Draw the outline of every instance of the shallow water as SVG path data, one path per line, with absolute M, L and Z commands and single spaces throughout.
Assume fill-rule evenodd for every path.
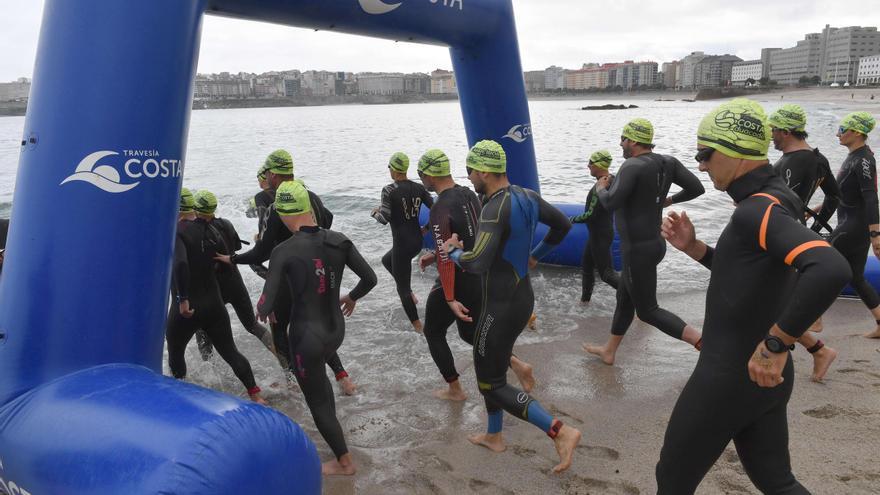
M 218 110 L 192 112 L 184 185 L 192 190 L 209 189 L 219 198 L 218 215 L 232 220 L 243 239 L 250 239 L 256 230 L 256 221 L 243 215 L 248 201 L 257 190 L 254 174 L 268 152 L 284 147 L 293 153 L 297 177 L 305 180 L 335 214 L 334 227 L 352 239 L 379 275 L 379 286 L 358 304 L 356 313 L 347 322 L 347 337 L 339 353 L 348 369 L 367 390 L 347 404 L 355 415 L 345 421 L 368 421 L 372 410 L 388 403 L 389 397 L 369 393 L 370 384 L 382 382 L 394 389 L 399 400 L 439 379 L 422 337 L 410 331 L 390 277 L 379 261 L 390 245 L 390 232 L 368 216 L 371 208 L 378 204 L 380 188 L 389 181 L 386 164 L 392 152 L 405 151 L 414 163 L 427 148 L 443 148 L 451 158 L 456 179 L 466 185 L 463 162 L 467 151 L 462 119 L 457 102 L 427 104 Z M 619 132 L 625 122 L 639 115 L 655 122 L 657 152 L 676 155 L 687 167 L 694 169 L 695 133 L 700 119 L 716 102 L 661 102 L 639 100 L 639 109 L 616 111 L 580 111 L 586 101 L 534 101 L 530 105 L 543 195 L 552 202 L 581 203 L 592 182 L 585 170 L 586 157 L 594 150 L 607 147 L 616 156 L 612 171 L 620 165 Z M 567 340 L 587 315 L 609 318 L 614 306 L 614 292 L 599 281 L 591 307 L 579 306 L 580 274 L 576 268 L 543 267 L 532 273 L 541 332 L 522 334 L 521 344 Z M 244 331 L 232 312 L 234 334 L 273 403 L 300 421 L 311 422 L 301 404 L 287 401 L 284 386 L 265 386 L 285 382 L 273 358 Z M 833 135 L 841 117 L 853 109 L 845 105 L 805 103 L 809 118 L 810 143 L 824 151 L 835 171 L 847 153 Z M 24 117 L 0 118 L 0 217 L 9 216 Z M 708 193 L 685 206 L 703 239 L 713 243 L 724 227 L 732 207 L 729 197 L 713 189 L 706 175 L 699 173 Z M 658 292 L 666 295 L 704 289 L 708 281 L 708 271 L 671 249 L 660 268 Z M 232 373 L 219 359 L 202 364 L 192 344 L 188 354 L 192 381 L 240 395 L 242 388 Z M 423 302 L 437 274 L 431 269 L 423 274 L 414 269 L 413 290 Z M 258 299 L 262 281 L 246 268 L 241 269 L 253 299 Z M 449 337 L 457 356 L 466 355 L 467 348 L 455 338 Z M 372 443 L 353 434 L 352 443 Z M 480 409 L 476 403 L 468 412 L 477 415 Z M 607 103 L 626 103 L 626 96 Z M 354 286 L 350 277 L 342 286 Z M 606 101 L 589 100 L 589 104 L 602 104 Z M 460 369 L 471 367 L 463 360 Z M 771 161 L 780 155 L 773 150 Z

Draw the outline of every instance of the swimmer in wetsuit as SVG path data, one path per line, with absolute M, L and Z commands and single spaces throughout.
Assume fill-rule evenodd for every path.
M 588 241 L 585 246 L 582 258 L 582 284 L 581 303 L 588 303 L 591 299 L 595 283 L 594 271 L 598 271 L 600 278 L 614 289 L 618 289 L 619 277 L 612 264 L 611 247 L 614 237 L 613 219 L 610 213 L 599 201 L 597 190 L 598 181 L 590 190 L 587 196 L 584 213 L 569 218 L 571 223 L 586 223 L 589 235 Z M 592 153 L 588 164 L 590 175 L 597 179 L 610 175 L 608 170 L 612 161 L 611 155 L 606 149 Z
M 353 475 L 356 469 L 346 444 L 342 428 L 336 416 L 333 390 L 324 370 L 327 359 L 335 355 L 344 338 L 345 326 L 343 315 L 351 315 L 358 300 L 369 292 L 377 283 L 376 275 L 349 239 L 340 233 L 318 227 L 311 213 L 311 202 L 309 194 L 301 183 L 289 181 L 280 185 L 276 193 L 275 209 L 292 235 L 273 250 L 269 267 L 269 274 L 257 308 L 261 318 L 270 318 L 273 313 L 278 311 L 282 302 L 291 306 L 286 309 L 291 313 L 290 353 L 293 370 L 318 429 L 333 451 L 336 459 L 323 464 L 322 473 L 326 475 L 338 474 Z M 340 298 L 340 288 L 345 266 L 350 267 L 361 280 L 346 296 Z
M 808 135 L 806 131 L 806 112 L 798 105 L 789 104 L 781 107 L 767 118 L 775 150 L 783 151 L 783 156 L 773 165 L 773 169 L 786 183 L 803 203 L 805 212 L 804 225 L 807 217 L 814 217 L 814 231 L 820 231 L 823 226 L 827 226 L 827 222 L 839 202 L 840 192 L 837 182 L 831 172 L 828 160 L 816 149 L 811 148 L 806 141 Z M 813 357 L 814 367 L 811 379 L 817 382 L 821 381 L 838 355 L 837 351 L 807 332 L 798 340 Z M 831 209 L 823 212 L 821 216 L 808 208 L 811 197 L 820 186 Z M 822 328 L 821 318 L 809 329 L 814 332 L 820 332 Z
M 685 213 L 670 212 L 663 224 L 663 235 L 671 244 L 711 270 L 706 305 L 703 345 L 696 367 L 676 403 L 669 422 L 656 471 L 659 495 L 691 495 L 732 439 L 748 477 L 763 494 L 809 494 L 792 474 L 788 444 L 787 405 L 792 391 L 794 376 L 789 347 L 835 299 L 849 278 L 849 268 L 842 256 L 802 223 L 802 203 L 769 166 L 766 156 L 770 138 L 762 107 L 753 101 L 738 98 L 715 109 L 704 118 L 698 130 L 699 169 L 708 173 L 716 188 L 727 192 L 737 205 L 714 250 L 696 239 L 693 226 Z
M 249 218 L 258 218 L 258 228 L 257 232 L 254 236 L 254 242 L 257 242 L 265 229 L 266 214 L 271 205 L 274 201 L 274 193 L 268 180 L 265 165 L 262 165 L 257 174 L 258 183 L 261 190 L 250 201 L 249 207 L 245 215 Z M 267 268 L 262 264 L 255 264 L 250 266 L 253 272 L 265 280 L 267 273 Z
M 232 305 L 240 322 L 248 332 L 258 338 L 269 351 L 275 354 L 274 346 L 271 332 L 256 320 L 254 309 L 249 294 L 239 271 L 237 265 L 217 264 L 216 274 L 224 303 Z M 207 222 L 221 234 L 222 246 L 218 247 L 218 254 L 231 254 L 241 249 L 242 244 L 237 232 L 230 221 L 213 215 L 217 207 L 217 197 L 209 191 L 201 190 L 194 194 L 194 207 L 197 217 Z
M 421 251 L 423 240 L 419 218 L 420 209 L 423 204 L 430 209 L 433 204 L 433 199 L 423 186 L 407 179 L 409 160 L 405 154 L 398 152 L 392 155 L 388 166 L 391 177 L 394 181 L 383 188 L 381 196 L 381 206 L 373 210 L 372 215 L 381 224 L 390 224 L 392 236 L 392 247 L 382 258 L 382 264 L 394 279 L 397 291 L 407 317 L 416 331 L 422 333 L 422 325 L 416 306 L 417 300 L 411 288 L 411 269 L 412 259 Z
M 473 347 L 476 319 L 481 314 L 482 300 L 480 275 L 463 271 L 441 252 L 443 244 L 455 233 L 467 252 L 473 249 L 476 236 L 481 205 L 476 195 L 469 189 L 456 184 L 451 175 L 448 157 L 440 150 L 433 149 L 426 152 L 421 158 L 418 165 L 419 175 L 427 190 L 438 193 L 438 198 L 430 212 L 429 229 L 437 247 L 436 252 L 427 254 L 419 259 L 422 270 L 436 260 L 439 277 L 428 297 L 426 305 L 424 334 L 432 357 L 448 387 L 434 392 L 434 396 L 444 400 L 461 401 L 467 397 L 460 383 L 453 356 L 446 339 L 447 328 L 455 321 L 460 338 Z M 518 378 L 524 390 L 529 393 L 535 385 L 532 366 L 513 355 L 510 360 L 510 366 Z
M 197 217 L 194 208 L 194 196 L 188 188 L 183 187 L 180 194 L 179 205 L 178 225 L 183 221 L 194 221 Z M 209 338 L 203 329 L 197 329 L 195 334 L 198 350 L 203 361 L 209 361 L 213 356 L 213 347 Z
M 700 332 L 669 311 L 659 307 L 656 296 L 657 266 L 665 256 L 666 244 L 660 234 L 662 209 L 666 206 L 691 200 L 703 194 L 705 190 L 698 178 L 673 157 L 653 153 L 653 125 L 645 119 L 634 119 L 624 127 L 620 144 L 626 159 L 609 189 L 610 176 L 599 178 L 597 185 L 598 198 L 608 210 L 613 211 L 621 242 L 622 269 L 610 337 L 604 346 L 584 344 L 584 351 L 598 356 L 608 365 L 614 365 L 616 353 L 636 313 L 643 321 L 672 337 L 690 343 L 699 349 Z M 666 197 L 672 184 L 680 186 L 682 190 L 670 197 Z
M 877 174 L 874 154 L 866 142 L 867 136 L 875 126 L 875 120 L 868 112 L 855 112 L 846 116 L 840 124 L 837 135 L 840 144 L 848 148 L 849 153 L 838 173 L 837 179 L 841 192 L 841 200 L 837 210 L 838 223 L 831 235 L 830 241 L 835 248 L 842 253 L 849 263 L 853 276 L 851 284 L 874 318 L 877 325 L 873 331 L 864 335 L 868 338 L 880 338 L 880 299 L 874 287 L 863 277 L 869 249 L 873 251 L 874 256 L 880 259 L 880 214 L 878 208 Z M 826 198 L 821 211 L 820 215 L 833 211 Z
M 466 252 L 458 236 L 453 234 L 445 244 L 443 252 L 465 271 L 481 274 L 483 304 L 477 323 L 474 341 L 474 366 L 480 391 L 484 397 L 489 417 L 487 433 L 468 437 L 471 442 L 499 453 L 506 449 L 502 429 L 504 411 L 535 425 L 553 439 L 560 461 L 552 470 L 557 473 L 569 468 L 574 450 L 582 434 L 551 415 L 530 395 L 507 383 L 506 375 L 515 342 L 532 313 L 534 298 L 528 269 L 558 245 L 572 227 L 567 218 L 533 191 L 509 184 L 506 173 L 506 154 L 500 144 L 489 140 L 479 142 L 471 148 L 467 158 L 468 176 L 477 191 L 488 198 L 482 209 L 474 249 Z M 530 248 L 538 221 L 549 226 L 549 233 L 535 248 Z
M 275 208 L 271 206 L 266 212 L 265 228 L 260 238 L 249 252 L 229 256 L 219 255 L 217 260 L 231 264 L 260 264 L 269 260 L 273 249 L 279 244 L 290 237 L 290 232 L 284 225 Z M 273 192 L 283 183 L 294 180 L 294 168 L 292 158 L 286 150 L 275 150 L 266 160 L 266 175 Z M 289 303 L 279 304 L 275 316 L 276 322 L 271 325 L 275 350 L 283 368 L 293 367 L 288 354 L 288 329 L 290 318 L 288 311 Z M 311 212 L 319 226 L 328 230 L 332 224 L 333 215 L 324 205 L 317 194 L 307 191 L 312 203 Z M 343 366 L 338 356 L 334 356 L 327 362 L 346 395 L 351 395 L 356 392 L 356 387 Z M 287 297 L 285 292 L 279 297 Z
M 229 317 L 224 305 L 215 273 L 216 265 L 214 258 L 223 241 L 220 233 L 203 219 L 185 220 L 178 221 L 172 272 L 172 299 L 166 325 L 166 336 L 169 366 L 174 377 L 180 379 L 185 378 L 187 371 L 185 359 L 186 346 L 197 330 L 204 330 L 218 352 L 245 386 L 252 401 L 265 404 L 260 395 L 260 389 L 256 384 L 250 363 L 238 350 L 233 339 Z

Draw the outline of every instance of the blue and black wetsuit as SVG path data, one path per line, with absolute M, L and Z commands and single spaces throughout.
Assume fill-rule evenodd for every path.
M 679 185 L 683 189 L 671 197 L 673 204 L 688 201 L 702 195 L 705 191 L 698 178 L 673 157 L 650 153 L 627 159 L 622 165 L 610 188 L 598 191 L 599 199 L 606 208 L 613 212 L 621 241 L 622 269 L 611 333 L 620 336 L 625 335 L 636 312 L 641 320 L 680 340 L 686 323 L 677 316 L 659 306 L 656 299 L 657 267 L 666 254 L 666 243 L 660 234 L 662 212 L 671 184 Z
M 237 266 L 220 263 L 217 266 L 217 277 L 224 303 L 232 305 L 239 320 L 247 331 L 262 341 L 268 330 L 257 321 L 250 296 Z M 219 252 L 231 255 L 242 248 L 242 243 L 236 230 L 230 221 L 219 217 L 214 217 L 210 223 L 220 232 L 223 242 L 223 249 Z
M 429 222 L 429 228 L 437 247 L 435 252 L 439 276 L 426 301 L 424 332 L 432 358 L 446 381 L 450 383 L 458 379 L 459 375 L 456 370 L 452 353 L 446 340 L 447 328 L 455 321 L 459 335 L 468 344 L 473 345 L 476 323 L 481 312 L 482 303 L 480 275 L 466 272 L 457 267 L 442 251 L 441 247 L 454 234 L 458 235 L 466 251 L 472 250 L 475 242 L 481 206 L 476 194 L 468 188 L 456 185 L 439 194 L 437 200 L 431 208 Z M 467 308 L 473 321 L 467 322 L 456 318 L 446 301 L 457 300 Z
M 382 258 L 382 264 L 394 279 L 397 291 L 405 312 L 410 322 L 419 320 L 417 308 L 412 298 L 411 281 L 411 273 L 412 259 L 421 251 L 423 240 L 419 218 L 419 214 L 422 203 L 430 209 L 433 204 L 433 199 L 423 186 L 408 180 L 394 181 L 382 189 L 381 205 L 377 219 L 380 223 L 390 224 L 392 235 L 392 247 Z
M 828 221 L 838 205 L 841 194 L 838 184 L 831 171 L 827 158 L 819 152 L 818 148 L 811 150 L 801 150 L 785 153 L 773 166 L 775 172 L 779 175 L 801 200 L 810 215 L 814 216 L 808 208 L 811 199 L 817 189 L 821 188 L 825 196 L 825 202 L 829 207 L 815 215 L 813 227 L 818 233 Z
M 878 213 L 878 198 L 876 161 L 870 148 L 866 145 L 850 153 L 839 170 L 837 179 L 841 193 L 841 200 L 837 210 L 838 223 L 831 235 L 830 241 L 835 248 L 842 253 L 849 263 L 852 274 L 851 284 L 863 302 L 870 310 L 880 305 L 880 298 L 874 288 L 863 276 L 871 243 L 868 226 L 880 223 L 880 213 Z M 833 212 L 833 205 L 826 200 L 819 215 Z
M 250 393 L 258 392 L 250 363 L 238 350 L 233 339 L 229 317 L 223 302 L 216 276 L 216 262 L 214 258 L 223 242 L 220 233 L 204 220 L 197 219 L 192 221 L 179 221 L 175 243 L 172 282 L 172 299 L 167 320 L 166 337 L 168 348 L 169 366 L 174 377 L 185 378 L 187 371 L 185 357 L 186 346 L 198 329 L 204 330 L 221 356 L 231 367 Z M 185 318 L 180 314 L 179 303 L 186 299 L 194 313 L 191 318 Z
M 590 302 L 595 283 L 594 270 L 599 272 L 600 279 L 617 290 L 619 282 L 619 276 L 613 267 L 611 252 L 611 247 L 614 237 L 614 233 L 612 216 L 604 207 L 599 200 L 595 184 L 587 195 L 584 213 L 570 218 L 571 223 L 586 223 L 589 233 L 589 237 L 584 249 L 582 259 L 582 288 L 581 301 Z
M 561 243 L 572 226 L 563 213 L 545 201 L 534 191 L 512 185 L 496 191 L 486 202 L 481 212 L 475 247 L 471 251 L 453 250 L 449 255 L 461 268 L 468 272 L 481 274 L 483 304 L 477 323 L 477 331 L 474 341 L 474 365 L 480 391 L 484 397 L 489 415 L 489 433 L 496 433 L 501 430 L 502 410 L 528 421 L 554 437 L 562 423 L 557 422 L 528 394 L 507 383 L 506 375 L 515 341 L 530 318 L 534 305 L 534 295 L 530 281 L 528 264 L 530 256 L 540 259 Z M 531 247 L 537 222 L 547 224 L 550 229 L 543 241 L 532 251 Z
M 230 260 L 235 264 L 261 264 L 269 260 L 273 249 L 292 235 L 284 224 L 274 207 L 274 203 L 266 210 L 265 219 L 265 227 L 261 236 L 252 249 L 245 253 L 233 255 Z M 277 306 L 277 310 L 275 314 L 276 322 L 271 326 L 275 348 L 279 356 L 290 363 L 288 352 L 288 327 L 290 322 L 289 303 L 282 300 Z M 329 229 L 332 224 L 333 215 L 323 204 L 319 196 L 308 190 L 313 213 L 317 223 L 321 228 Z M 328 363 L 337 379 L 343 378 L 348 376 L 338 356 L 334 356 Z M 287 293 L 282 293 L 279 297 L 287 297 Z
M 697 365 L 672 411 L 656 472 L 659 494 L 681 495 L 692 493 L 732 439 L 748 476 L 761 492 L 777 494 L 807 494 L 807 490 L 796 481 L 791 471 L 788 443 L 787 405 L 794 384 L 793 365 L 790 357 L 783 373 L 784 383 L 772 388 L 762 388 L 750 380 L 747 367 L 752 354 L 775 323 L 791 337 L 799 337 L 833 302 L 849 278 L 849 269 L 843 257 L 816 234 L 802 225 L 802 203 L 768 165 L 755 170 L 734 181 L 727 191 L 737 205 L 714 250 L 709 248 L 701 263 L 712 271 L 707 296 L 702 348 Z
M 287 304 L 291 319 L 290 346 L 291 366 L 319 431 L 338 458 L 348 452 L 342 429 L 336 417 L 334 394 L 324 369 L 326 361 L 335 355 L 344 338 L 345 324 L 340 307 L 340 286 L 346 265 L 361 279 L 348 295 L 356 301 L 367 294 L 377 283 L 376 275 L 349 239 L 342 234 L 317 227 L 304 227 L 273 249 L 269 267 L 269 273 L 257 310 L 264 316 L 282 311 L 280 304 Z
M 268 210 L 274 202 L 274 190 L 266 189 L 259 192 L 252 198 L 250 207 L 246 213 L 247 218 L 258 218 L 258 238 L 260 238 L 264 232 L 266 223 Z M 261 278 L 265 279 L 268 271 L 266 267 L 262 264 L 255 264 L 250 267 Z

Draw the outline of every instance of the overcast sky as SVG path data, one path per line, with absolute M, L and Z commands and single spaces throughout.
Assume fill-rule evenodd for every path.
M 746 59 L 758 58 L 762 47 L 791 47 L 808 32 L 820 32 L 826 23 L 836 27 L 879 24 L 878 0 L 849 0 L 844 3 L 827 0 L 740 0 L 736 2 L 717 0 L 678 0 L 661 2 L 641 0 L 514 0 L 524 70 L 538 70 L 554 65 L 577 69 L 585 62 L 613 62 L 627 59 L 663 62 L 678 59 L 694 50 L 714 54 L 732 53 Z M 401 43 L 209 16 L 204 24 L 199 67 L 200 73 L 308 69 L 363 71 L 427 72 L 437 68 L 451 68 L 448 52 L 445 48 Z M 31 77 L 42 10 L 42 0 L 0 0 L 0 82 L 23 77 Z M 398 0 L 405 3 L 424 0 Z M 466 11 L 469 0 L 462 0 Z

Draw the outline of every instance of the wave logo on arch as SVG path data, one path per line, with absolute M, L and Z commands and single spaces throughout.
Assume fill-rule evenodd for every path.
M 525 141 L 530 137 L 532 133 L 531 124 L 519 124 L 512 127 L 510 129 L 506 135 L 502 136 L 502 138 L 508 138 L 512 140 L 517 143 L 521 143 Z
M 400 7 L 401 3 L 388 4 L 381 0 L 358 0 L 361 8 L 367 13 L 373 15 L 379 15 L 386 14 Z
M 80 161 L 73 174 L 63 180 L 59 185 L 77 181 L 86 182 L 104 191 L 112 193 L 120 193 L 128 191 L 139 185 L 140 181 L 123 185 L 119 172 L 110 165 L 98 165 L 99 161 L 109 156 L 117 156 L 119 153 L 111 151 L 98 151 L 90 154 Z

